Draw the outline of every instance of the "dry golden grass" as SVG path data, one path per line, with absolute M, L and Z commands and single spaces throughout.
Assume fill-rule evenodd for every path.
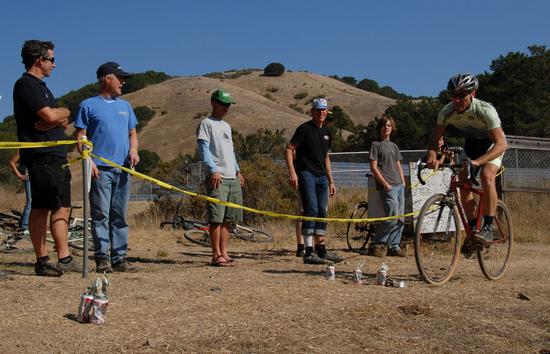
M 550 218 L 547 216 L 550 209 L 550 192 L 546 193 L 507 192 L 505 193 L 505 201 L 510 210 L 512 216 L 514 231 L 514 235 L 517 241 L 522 242 L 537 242 L 550 243 Z
M 24 191 L 21 193 L 16 193 L 15 188 L 3 186 L 0 186 L 0 210 L 6 210 L 15 209 L 22 210 L 25 204 L 25 196 Z

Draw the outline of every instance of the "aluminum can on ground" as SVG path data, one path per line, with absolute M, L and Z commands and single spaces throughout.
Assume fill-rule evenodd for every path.
M 326 279 L 330 281 L 334 281 L 335 279 L 335 266 L 331 265 L 328 265 L 326 269 Z

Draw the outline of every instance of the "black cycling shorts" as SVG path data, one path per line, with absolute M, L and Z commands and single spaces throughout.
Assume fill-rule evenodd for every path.
M 67 208 L 71 206 L 71 174 L 68 167 L 63 167 L 67 162 L 66 158 L 55 156 L 42 156 L 29 163 L 25 164 L 28 170 L 29 178 L 31 185 L 31 205 L 32 209 L 42 209 L 55 210 L 63 207 Z

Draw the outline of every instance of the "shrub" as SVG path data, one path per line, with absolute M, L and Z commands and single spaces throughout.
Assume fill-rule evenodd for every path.
M 296 112 L 303 113 L 301 114 L 305 113 L 304 110 L 295 103 L 294 104 L 290 104 L 289 107 L 290 108 L 296 111 Z
M 307 97 L 308 93 L 306 92 L 301 92 L 294 95 L 294 99 L 295 99 L 299 100 L 304 98 Z
M 281 76 L 285 73 L 285 68 L 282 64 L 278 63 L 271 63 L 265 67 L 264 70 L 264 76 L 268 76 L 273 77 Z
M 272 101 L 276 101 L 275 100 L 271 94 L 270 93 L 266 93 L 265 92 L 264 97 Z
M 158 164 L 161 160 L 159 155 L 157 153 L 144 149 L 139 150 L 140 161 L 136 168 L 137 171 L 144 174 L 149 174 Z
M 267 90 L 265 91 L 271 92 L 269 93 L 274 93 L 278 91 L 279 89 L 276 87 L 269 87 L 265 89 Z
M 151 118 L 153 118 L 156 112 L 148 107 L 146 106 L 139 106 L 134 108 L 134 112 L 137 118 L 138 122 L 136 129 L 138 132 L 142 130 L 148 123 Z

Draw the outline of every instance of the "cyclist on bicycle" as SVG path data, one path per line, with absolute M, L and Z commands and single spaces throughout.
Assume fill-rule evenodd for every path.
M 483 227 L 475 232 L 474 237 L 483 244 L 493 241 L 491 229 L 497 205 L 498 197 L 496 187 L 496 175 L 501 165 L 504 154 L 507 148 L 506 138 L 496 109 L 489 103 L 475 98 L 479 83 L 477 78 L 473 74 L 464 73 L 455 75 L 449 80 L 447 88 L 452 96 L 452 101 L 443 107 L 437 116 L 437 123 L 431 134 L 429 149 L 427 155 L 428 166 L 437 170 L 439 163 L 436 157 L 437 143 L 446 130 L 447 126 L 454 129 L 465 136 L 465 144 L 460 160 L 470 158 L 472 166 L 476 169 L 475 173 L 481 169 L 481 181 L 483 189 L 484 219 Z M 474 228 L 476 224 L 475 213 L 476 203 L 471 192 L 464 192 L 461 196 L 470 227 Z

